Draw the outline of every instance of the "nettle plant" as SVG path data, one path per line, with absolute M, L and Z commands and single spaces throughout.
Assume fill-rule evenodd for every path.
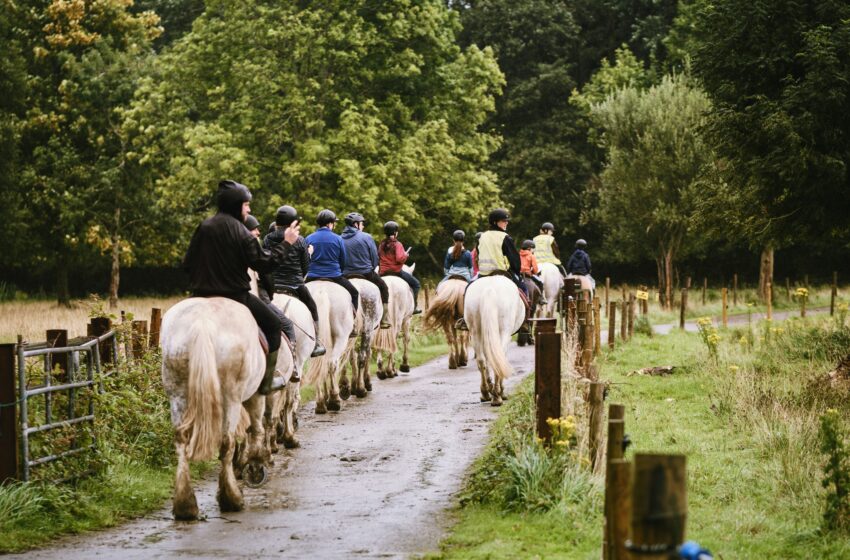
M 826 455 L 822 485 L 826 490 L 826 503 L 824 513 L 824 527 L 829 530 L 847 532 L 850 528 L 850 456 L 845 441 L 845 434 L 840 415 L 836 409 L 829 409 L 820 418 L 820 451 Z

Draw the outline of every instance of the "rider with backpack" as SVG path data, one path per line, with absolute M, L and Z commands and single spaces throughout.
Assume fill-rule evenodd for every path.
M 409 254 L 409 249 L 405 250 L 403 246 L 397 239 L 399 231 L 399 224 L 393 221 L 387 221 L 383 227 L 386 237 L 381 243 L 379 247 L 379 270 L 381 276 L 390 275 L 399 276 L 409 285 L 413 292 L 414 304 L 414 309 L 413 314 L 422 313 L 418 306 L 418 293 L 421 286 L 418 280 L 409 273 L 403 270 L 403 264 L 407 261 Z
M 594 290 L 595 288 L 595 281 L 591 275 L 591 264 L 589 256 L 585 250 L 587 246 L 587 242 L 583 239 L 577 239 L 575 246 L 575 250 L 568 261 L 567 266 L 569 273 L 574 276 L 587 276 L 591 283 Z
M 243 223 L 250 210 L 251 193 L 246 186 L 231 180 L 224 180 L 219 183 L 217 195 L 218 213 L 203 221 L 195 230 L 183 261 L 183 267 L 190 275 L 190 288 L 193 297 L 225 297 L 243 304 L 249 309 L 267 340 L 269 349 L 264 376 L 257 391 L 263 395 L 285 387 L 284 377 L 275 374 L 275 367 L 281 340 L 281 322 L 277 315 L 264 303 L 250 292 L 250 280 L 247 270 L 251 268 L 261 273 L 267 273 L 284 260 L 298 238 L 299 224 L 295 223 L 285 230 L 283 241 L 270 250 L 264 250 Z
M 346 253 L 344 244 L 340 236 L 332 231 L 337 221 L 336 215 L 328 209 L 324 209 L 318 214 L 316 222 L 318 229 L 307 237 L 306 241 L 312 252 L 305 282 L 321 280 L 331 281 L 345 288 L 350 294 L 355 317 L 359 306 L 359 292 L 342 274 L 346 261 Z
M 379 288 L 382 305 L 382 315 L 379 328 L 385 329 L 390 327 L 387 317 L 389 292 L 388 287 L 384 281 L 375 271 L 379 264 L 379 260 L 374 239 L 368 234 L 363 231 L 366 220 L 362 215 L 356 212 L 351 212 L 345 216 L 346 226 L 341 235 L 346 251 L 346 260 L 343 274 L 348 278 L 354 276 L 361 277 L 375 284 Z
M 272 273 L 275 292 L 295 295 L 309 310 L 314 323 L 315 343 L 314 348 L 311 353 L 311 357 L 316 357 L 325 354 L 326 350 L 319 339 L 318 334 L 318 313 L 316 305 L 304 282 L 304 278 L 308 271 L 310 260 L 307 243 L 304 237 L 299 235 L 283 263 L 276 267 Z M 289 227 L 293 222 L 301 220 L 296 211 L 292 206 L 285 205 L 278 208 L 275 217 L 275 227 L 265 238 L 263 244 L 267 250 L 283 241 L 285 228 Z

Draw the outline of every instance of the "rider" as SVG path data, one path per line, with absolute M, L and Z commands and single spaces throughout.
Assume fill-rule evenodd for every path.
M 551 263 L 556 265 L 564 278 L 567 275 L 560 259 L 560 252 L 553 234 L 555 230 L 553 223 L 546 222 L 541 225 L 539 235 L 535 236 L 533 240 L 535 244 L 535 255 L 539 264 L 547 263 Z
M 259 239 L 260 233 L 260 224 L 256 217 L 255 218 L 252 214 L 248 214 L 244 221 L 245 226 L 253 236 L 257 239 Z
M 268 272 L 285 259 L 298 236 L 299 226 L 295 224 L 284 232 L 284 241 L 269 251 L 264 250 L 242 223 L 250 210 L 251 193 L 246 186 L 231 180 L 224 180 L 219 183 L 217 195 L 218 212 L 214 216 L 203 221 L 195 231 L 183 261 L 183 268 L 190 274 L 190 286 L 193 297 L 225 297 L 243 304 L 249 309 L 267 339 L 269 348 L 264 376 L 258 390 L 262 395 L 283 388 L 285 381 L 281 376 L 274 375 L 278 352 L 281 342 L 281 323 L 277 315 L 265 304 L 250 292 L 250 281 L 247 271 L 249 267 L 262 273 Z
M 344 217 L 346 226 L 341 235 L 345 246 L 346 258 L 343 274 L 348 278 L 358 276 L 374 283 L 379 288 L 382 305 L 382 315 L 379 328 L 385 329 L 391 327 L 387 317 L 388 309 L 389 289 L 385 282 L 375 271 L 379 264 L 375 241 L 370 235 L 363 232 L 366 220 L 362 215 L 356 212 L 351 212 Z
M 461 230 L 456 230 L 453 234 L 454 245 L 448 249 L 444 261 L 444 266 L 445 280 L 453 276 L 463 277 L 468 282 L 472 281 L 473 271 L 472 253 L 464 247 L 465 233 Z
M 591 262 L 588 254 L 585 250 L 587 246 L 587 242 L 583 239 L 577 239 L 575 246 L 575 250 L 569 259 L 567 264 L 567 268 L 570 274 L 576 276 L 587 276 L 591 283 L 593 289 L 595 289 L 595 281 L 591 275 Z
M 307 272 L 310 261 L 310 257 L 306 240 L 300 234 L 283 263 L 276 267 L 273 272 L 274 290 L 281 293 L 292 292 L 308 309 L 314 322 L 315 344 L 310 357 L 316 357 L 325 354 L 326 350 L 319 339 L 318 334 L 318 313 L 316 305 L 309 291 L 304 284 L 304 277 Z M 273 230 L 264 238 L 264 248 L 269 249 L 282 241 L 284 230 L 294 222 L 301 220 L 293 206 L 285 205 L 277 209 Z
M 520 255 L 521 263 L 521 273 L 523 277 L 531 279 L 536 284 L 540 290 L 542 295 L 544 288 L 542 280 L 538 277 L 539 271 L 538 264 L 534 252 L 535 244 L 532 240 L 526 239 L 521 245 Z M 545 295 L 542 297 L 545 299 Z
M 316 222 L 318 229 L 306 238 L 306 242 L 312 249 L 311 257 L 306 278 L 306 282 L 321 280 L 331 281 L 345 288 L 350 294 L 355 317 L 359 306 L 359 294 L 356 288 L 342 274 L 346 261 L 346 253 L 344 244 L 340 236 L 332 231 L 337 221 L 336 215 L 327 208 L 318 213 Z
M 397 239 L 399 230 L 399 225 L 394 221 L 389 221 L 384 224 L 383 228 L 386 238 L 380 243 L 379 250 L 379 271 L 381 276 L 388 275 L 393 275 L 401 277 L 410 287 L 413 291 L 414 305 L 415 308 L 413 314 L 422 313 L 418 306 L 418 293 L 421 287 L 419 281 L 409 273 L 403 270 L 403 265 L 407 260 L 409 253 Z

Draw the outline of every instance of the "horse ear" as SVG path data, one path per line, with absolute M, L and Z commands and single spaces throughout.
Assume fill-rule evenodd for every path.
M 412 274 L 413 274 L 414 271 L 416 266 L 416 263 L 413 263 L 409 268 L 409 273 Z

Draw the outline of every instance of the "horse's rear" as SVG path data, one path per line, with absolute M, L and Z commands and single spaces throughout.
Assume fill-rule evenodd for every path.
M 490 401 L 493 406 L 500 406 L 504 397 L 503 381 L 513 372 L 507 359 L 506 350 L 512 334 L 520 328 L 525 318 L 525 306 L 515 284 L 505 277 L 496 275 L 478 279 L 470 285 L 466 292 L 464 314 L 475 352 L 475 358 L 481 374 L 481 402 Z M 492 379 L 489 372 L 493 373 Z
M 234 432 L 238 424 L 243 402 L 251 417 L 252 433 L 248 443 L 252 462 L 262 464 L 266 459 L 263 444 L 262 418 L 264 401 L 256 392 L 264 373 L 264 355 L 258 339 L 258 327 L 246 306 L 225 298 L 190 298 L 175 305 L 164 315 L 161 329 L 163 385 L 170 400 L 172 420 L 175 430 L 175 445 L 178 463 L 177 467 L 173 509 L 176 519 L 197 519 L 198 510 L 190 479 L 189 462 L 209 460 L 218 454 L 223 464 L 219 480 L 219 505 L 225 512 L 242 510 L 243 500 L 233 472 Z
M 549 318 L 554 317 L 557 304 L 561 290 L 564 285 L 564 279 L 560 271 L 556 265 L 552 263 L 543 263 L 539 265 L 540 276 L 544 286 L 544 294 L 547 300 L 547 304 L 543 309 L 543 316 Z
M 410 335 L 410 325 L 414 309 L 414 302 L 411 288 L 401 277 L 386 274 L 383 278 L 388 287 L 389 293 L 388 311 L 387 318 L 391 326 L 387 329 L 381 329 L 375 337 L 373 347 L 377 352 L 377 375 L 379 379 L 391 378 L 398 375 L 395 365 L 395 353 L 397 349 L 397 337 L 401 333 L 403 341 L 403 349 L 402 362 L 400 368 L 402 372 L 408 372 L 410 368 L 408 362 L 408 351 Z M 388 354 L 385 362 L 383 354 Z
M 307 384 L 315 382 L 316 390 L 316 414 L 324 414 L 329 410 L 338 411 L 342 408 L 337 377 L 341 362 L 344 357 L 350 335 L 354 326 L 354 318 L 350 295 L 346 289 L 331 281 L 314 281 L 306 284 L 318 308 L 320 332 L 318 336 L 327 350 L 323 356 L 311 360 L 304 380 Z
M 467 365 L 467 337 L 465 332 L 455 328 L 456 321 L 463 316 L 464 306 L 464 295 L 468 284 L 466 279 L 450 278 L 439 284 L 435 296 L 423 317 L 423 325 L 428 330 L 443 329 L 450 349 L 449 358 L 449 369 L 454 369 Z
M 383 310 L 379 288 L 371 281 L 361 278 L 351 278 L 351 282 L 358 291 L 360 299 L 357 322 L 355 326 L 358 336 L 349 340 L 348 359 L 352 372 L 352 378 L 350 390 L 344 363 L 340 388 L 340 392 L 343 399 L 348 399 L 351 393 L 360 398 L 365 398 L 372 388 L 369 372 L 371 357 L 372 343 L 380 323 L 381 315 Z

